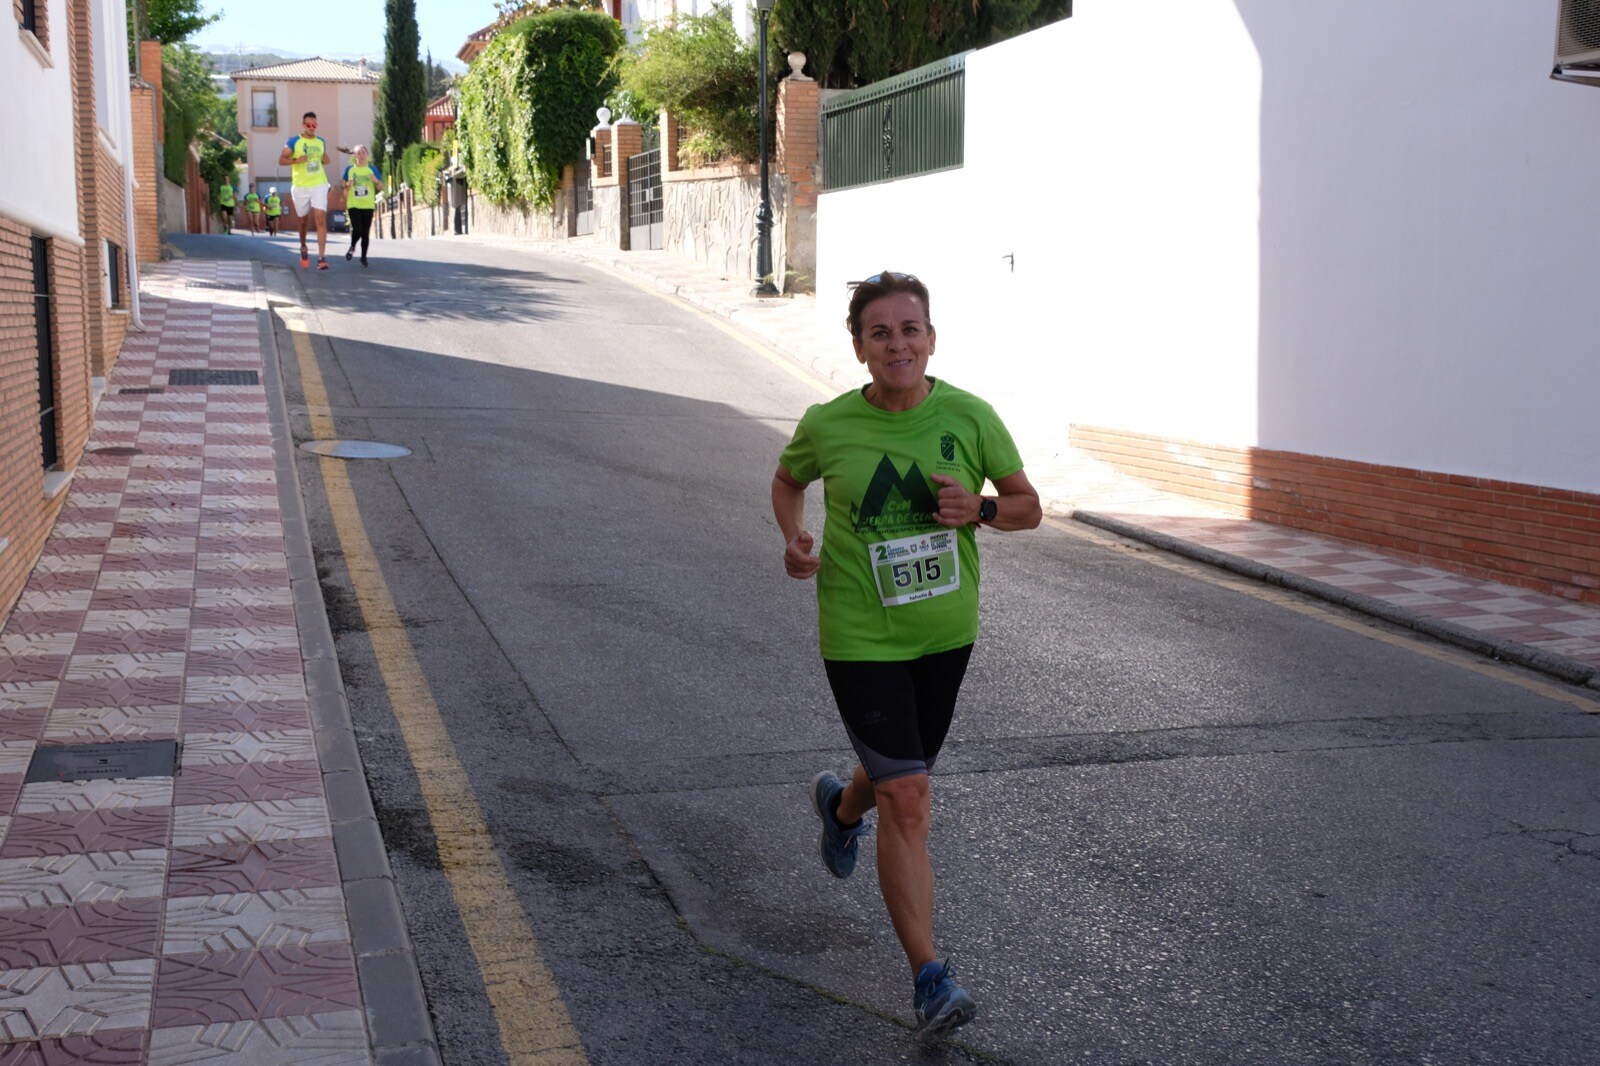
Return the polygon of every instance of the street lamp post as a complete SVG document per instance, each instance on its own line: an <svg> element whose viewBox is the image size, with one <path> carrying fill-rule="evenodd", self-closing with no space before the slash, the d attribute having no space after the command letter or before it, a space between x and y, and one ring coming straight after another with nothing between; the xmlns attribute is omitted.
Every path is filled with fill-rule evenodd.
<svg viewBox="0 0 1600 1066"><path fill-rule="evenodd" d="M773 271L771 243L772 213L769 179L768 127L769 123L767 83L768 79L767 42L769 17L776 0L756 0L759 13L759 107L760 111L759 142L760 166L760 200L756 215L757 235L757 251L756 284L752 290L752 295L766 297L780 295L772 280Z"/></svg>
<svg viewBox="0 0 1600 1066"><path fill-rule="evenodd" d="M386 184L388 188L388 194L386 206L389 214L390 230L390 238L395 240L396 236L394 210L394 180L393 175L394 161L393 157L395 146L392 138L386 138L385 145L385 156Z"/></svg>

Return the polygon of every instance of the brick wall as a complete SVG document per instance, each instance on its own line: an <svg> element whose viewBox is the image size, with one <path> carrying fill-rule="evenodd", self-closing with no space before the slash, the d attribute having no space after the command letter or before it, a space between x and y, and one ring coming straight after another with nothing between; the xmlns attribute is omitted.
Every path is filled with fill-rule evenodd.
<svg viewBox="0 0 1600 1066"><path fill-rule="evenodd" d="M0 217L0 535L9 541L0 555L0 611L8 611L26 580L66 494L48 500L44 497L38 402L37 353L34 327L32 261L29 228ZM65 464L74 466L83 451L89 424L87 356L82 290L83 260L80 248L60 240L51 240L50 268L60 454Z"/></svg>
<svg viewBox="0 0 1600 1066"><path fill-rule="evenodd" d="M79 230L85 241L81 259L83 274L78 287L82 294L90 375L105 376L114 362L127 328L127 315L109 307L104 279L108 257L104 242L110 241L126 250L126 191L123 167L96 133L98 123L93 59L90 48L92 30L89 0L68 0L68 15L71 26L72 93L74 120L74 154L79 195ZM122 289L126 303L127 290L125 265Z"/></svg>
<svg viewBox="0 0 1600 1066"><path fill-rule="evenodd" d="M1386 466L1268 449L1223 447L1074 424L1070 435L1075 445L1133 475L1169 491L1204 500L1239 515L1366 543L1461 572L1578 600L1600 603L1600 495L1489 479Z"/></svg>
<svg viewBox="0 0 1600 1066"><path fill-rule="evenodd" d="M136 188L135 195L135 218L138 263L156 262L160 257L159 210L160 171L158 164L162 142L161 60L159 41L142 41L140 47L143 81L134 83L131 95Z"/></svg>

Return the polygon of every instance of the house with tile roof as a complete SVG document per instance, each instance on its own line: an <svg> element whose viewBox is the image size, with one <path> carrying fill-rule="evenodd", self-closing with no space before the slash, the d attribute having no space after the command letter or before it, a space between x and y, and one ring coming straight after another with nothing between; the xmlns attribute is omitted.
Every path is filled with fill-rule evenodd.
<svg viewBox="0 0 1600 1066"><path fill-rule="evenodd" d="M301 116L308 110L318 113L320 135L329 144L332 164L340 171L349 159L336 149L371 142L377 107L379 76L368 68L365 59L355 65L316 57L237 71L230 76L237 88L238 126L247 139L247 184L265 197L268 187L277 184L288 208L289 167L278 164L279 151L288 140L299 133ZM330 209L343 209L342 191L335 187L330 196Z"/></svg>

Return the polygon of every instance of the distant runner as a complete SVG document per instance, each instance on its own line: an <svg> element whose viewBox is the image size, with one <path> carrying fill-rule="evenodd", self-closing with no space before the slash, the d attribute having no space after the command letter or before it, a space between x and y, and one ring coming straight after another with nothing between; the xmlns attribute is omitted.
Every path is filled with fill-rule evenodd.
<svg viewBox="0 0 1600 1066"><path fill-rule="evenodd" d="M245 215L250 231L253 235L259 232L262 206L260 197L253 187L246 194L244 200Z"/></svg>
<svg viewBox="0 0 1600 1066"><path fill-rule="evenodd" d="M291 165L292 186L291 193L299 220L300 260L302 268L310 268L307 241L307 225L314 221L317 234L318 252L317 263L319 271L329 269L325 256L327 235L326 220L329 184L326 171L327 143L316 134L318 123L316 112L304 113L302 134L291 138L280 152L279 165Z"/></svg>
<svg viewBox="0 0 1600 1066"><path fill-rule="evenodd" d="M275 186L269 188L269 193L265 200L265 222L267 235L271 237L277 235L278 222L282 212L282 201Z"/></svg>
<svg viewBox="0 0 1600 1066"><path fill-rule="evenodd" d="M218 190L218 202L223 221L223 231L226 235L232 231L235 202L233 185L225 180Z"/></svg>
<svg viewBox="0 0 1600 1066"><path fill-rule="evenodd" d="M354 162L345 168L343 177L347 198L347 208L351 231L351 244L345 255L347 262L355 254L358 241L360 245L360 262L364 267L368 265L367 257L370 238L370 231L376 203L376 191L383 179L377 167L368 164L368 150L363 144L354 148Z"/></svg>

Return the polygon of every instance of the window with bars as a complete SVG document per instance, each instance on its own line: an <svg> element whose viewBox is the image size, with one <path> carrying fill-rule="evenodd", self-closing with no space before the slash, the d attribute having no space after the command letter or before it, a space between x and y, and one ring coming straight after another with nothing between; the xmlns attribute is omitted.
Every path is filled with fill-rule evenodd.
<svg viewBox="0 0 1600 1066"><path fill-rule="evenodd" d="M56 466L59 460L57 440L56 395L54 376L54 356L52 340L52 315L49 270L49 240L35 236L32 242L33 291L38 377L39 419L42 447L42 465L46 470Z"/></svg>

